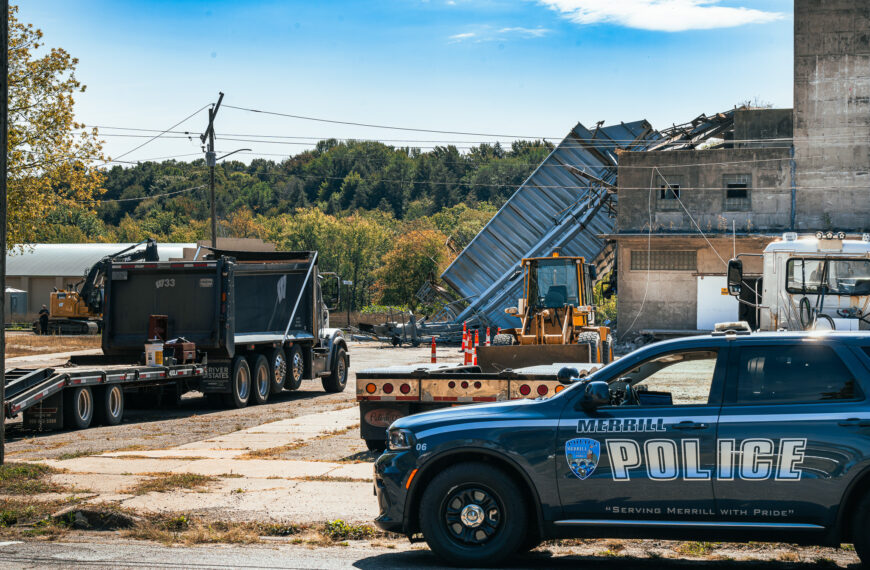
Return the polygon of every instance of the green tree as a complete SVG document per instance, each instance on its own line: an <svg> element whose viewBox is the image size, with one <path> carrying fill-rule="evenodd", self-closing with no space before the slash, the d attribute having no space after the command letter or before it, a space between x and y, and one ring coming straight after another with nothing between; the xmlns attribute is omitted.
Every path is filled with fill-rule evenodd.
<svg viewBox="0 0 870 570"><path fill-rule="evenodd" d="M376 282L375 287L380 303L384 304L406 306L413 311L420 304L415 295L424 282L437 275L443 268L449 257L444 234L435 230L414 230L398 236L392 249L383 256L383 265L375 271Z"/></svg>
<svg viewBox="0 0 870 570"><path fill-rule="evenodd" d="M89 165L102 158L101 144L96 129L75 132L85 127L74 121L74 95L84 91L85 87L76 78L74 73L78 61L60 47L41 52L43 32L16 19L17 7L10 5L9 22L9 46L8 105L9 121L7 155L8 169L7 243L9 248L15 245L35 241L39 227L53 210L63 205L80 207L99 193L102 176L98 170Z"/></svg>

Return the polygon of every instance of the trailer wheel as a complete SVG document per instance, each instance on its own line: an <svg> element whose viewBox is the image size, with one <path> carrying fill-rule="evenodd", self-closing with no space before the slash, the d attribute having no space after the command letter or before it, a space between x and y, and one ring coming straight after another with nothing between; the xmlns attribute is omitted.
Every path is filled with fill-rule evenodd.
<svg viewBox="0 0 870 570"><path fill-rule="evenodd" d="M118 425L122 422L124 411L124 393L122 388L118 385L109 385L96 391L95 390L96 404L94 412L95 417L95 421L99 424L110 426Z"/></svg>
<svg viewBox="0 0 870 570"><path fill-rule="evenodd" d="M231 394L224 394L224 401L227 407L234 408L243 408L247 406L251 395L251 372L246 360L243 356L236 356L233 361L231 379Z"/></svg>
<svg viewBox="0 0 870 570"><path fill-rule="evenodd" d="M68 428L79 429L84 429L89 427L92 421L94 412L94 401L93 394L89 386L67 389L64 393L64 426Z"/></svg>
<svg viewBox="0 0 870 570"><path fill-rule="evenodd" d="M289 350L288 359L288 367L287 376L285 382L285 389L291 391L299 389L303 380L305 364L301 346L295 343Z"/></svg>
<svg viewBox="0 0 870 570"><path fill-rule="evenodd" d="M600 357L599 350L599 342L600 338L598 333L590 332L583 332L578 335L578 344L589 344L590 356L589 362L594 363L603 362L603 358Z"/></svg>
<svg viewBox="0 0 870 570"><path fill-rule="evenodd" d="M279 393L284 389L286 380L288 373L288 364L286 352L282 346L278 346L273 351L269 360L270 368L271 392L275 394Z"/></svg>
<svg viewBox="0 0 870 570"><path fill-rule="evenodd" d="M271 376L269 363L267 358L261 354L256 355L252 355L253 359L252 371L253 381L253 389L252 394L254 404L263 404L267 403L271 389Z"/></svg>
<svg viewBox="0 0 870 570"><path fill-rule="evenodd" d="M346 352L344 348L339 347L335 352L330 375L322 379L322 384L325 391L333 393L342 392L345 388L347 384L347 376L348 372Z"/></svg>

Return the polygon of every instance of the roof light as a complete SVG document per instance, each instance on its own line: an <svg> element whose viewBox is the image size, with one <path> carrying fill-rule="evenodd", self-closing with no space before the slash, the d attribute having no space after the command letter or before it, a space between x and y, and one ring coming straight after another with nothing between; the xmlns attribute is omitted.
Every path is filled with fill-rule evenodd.
<svg viewBox="0 0 870 570"><path fill-rule="evenodd" d="M783 234L783 240L786 241L796 241L798 238L798 234L795 232L787 232Z"/></svg>
<svg viewBox="0 0 870 570"><path fill-rule="evenodd" d="M870 243L870 234L866 233L865 233L863 234L862 235L862 241L866 243Z"/></svg>

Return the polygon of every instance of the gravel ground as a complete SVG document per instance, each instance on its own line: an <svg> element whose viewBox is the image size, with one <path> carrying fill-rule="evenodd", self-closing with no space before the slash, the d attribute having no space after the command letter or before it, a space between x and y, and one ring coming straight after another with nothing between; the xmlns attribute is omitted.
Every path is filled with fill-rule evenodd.
<svg viewBox="0 0 870 570"><path fill-rule="evenodd" d="M147 409L127 409L122 425L93 427L87 430L40 433L24 429L19 419L7 422L7 454L12 461L63 458L79 455L89 455L111 451L161 449L201 440L278 420L347 407L355 406L355 371L375 366L429 362L430 347L413 348L409 347L393 348L379 343L351 342L350 347L351 366L347 389L339 394L325 394L319 381L305 381L299 391L282 393L264 405L235 410L211 408L201 394L194 392L184 395L179 408L163 410ZM327 459L318 454L332 448L326 455L330 458L340 459L365 449L364 443L361 448L357 432L353 431L334 445L316 441L316 454L311 457L293 457L307 459ZM351 447L341 448L346 442Z"/></svg>

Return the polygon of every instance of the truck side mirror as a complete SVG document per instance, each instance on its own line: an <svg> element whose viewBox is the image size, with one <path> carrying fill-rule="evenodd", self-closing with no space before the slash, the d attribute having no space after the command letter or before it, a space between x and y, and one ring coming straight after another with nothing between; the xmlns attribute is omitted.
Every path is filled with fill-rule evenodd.
<svg viewBox="0 0 870 570"><path fill-rule="evenodd" d="M341 298L341 281L337 273L331 272L320 273L321 282L321 289L323 297L323 301L329 311L334 311L338 308Z"/></svg>
<svg viewBox="0 0 870 570"><path fill-rule="evenodd" d="M585 411L593 410L601 406L610 405L610 392L608 384L603 381L592 381L587 384L579 403Z"/></svg>
<svg viewBox="0 0 870 570"><path fill-rule="evenodd" d="M733 296L739 296L742 290L743 274L743 264L741 260L737 259L732 259L728 262L727 277L728 293Z"/></svg>

